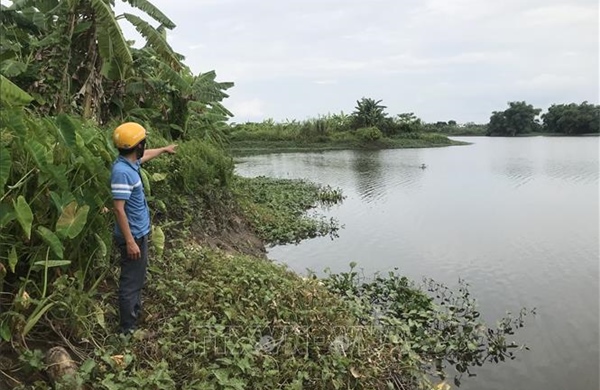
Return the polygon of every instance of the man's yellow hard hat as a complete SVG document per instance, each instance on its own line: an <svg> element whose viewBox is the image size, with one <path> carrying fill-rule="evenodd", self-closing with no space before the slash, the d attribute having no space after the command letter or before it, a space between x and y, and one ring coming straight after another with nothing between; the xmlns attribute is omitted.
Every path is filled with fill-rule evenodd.
<svg viewBox="0 0 600 390"><path fill-rule="evenodd" d="M118 149L131 149L133 148L146 138L146 131L144 127L136 123L132 122L128 122L120 125L114 130L113 137L113 141L115 145Z"/></svg>

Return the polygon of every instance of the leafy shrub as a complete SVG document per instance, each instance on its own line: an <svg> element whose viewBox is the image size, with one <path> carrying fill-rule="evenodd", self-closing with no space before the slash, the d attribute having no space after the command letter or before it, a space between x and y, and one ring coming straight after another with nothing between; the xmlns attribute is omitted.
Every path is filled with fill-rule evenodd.
<svg viewBox="0 0 600 390"><path fill-rule="evenodd" d="M337 142L346 143L355 142L356 138L354 133L350 131L344 131L342 132L337 132L332 134L331 137L332 141Z"/></svg>
<svg viewBox="0 0 600 390"><path fill-rule="evenodd" d="M210 190L228 187L232 182L234 165L232 159L220 148L211 143L200 140L191 140L179 145L176 154L167 159L159 159L150 163L152 172L166 174L165 179L155 186L157 191L164 191L168 185L168 192L185 193L197 196L201 196Z"/></svg>
<svg viewBox="0 0 600 390"><path fill-rule="evenodd" d="M365 128L361 128L357 129L355 133L356 137L357 138L362 142L371 142L376 141L382 138L383 137L383 133L376 127L367 127Z"/></svg>

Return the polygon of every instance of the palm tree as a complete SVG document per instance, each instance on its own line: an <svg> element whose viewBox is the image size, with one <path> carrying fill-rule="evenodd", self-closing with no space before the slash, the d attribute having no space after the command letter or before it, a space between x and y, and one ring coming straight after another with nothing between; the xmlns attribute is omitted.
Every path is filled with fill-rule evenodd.
<svg viewBox="0 0 600 390"><path fill-rule="evenodd" d="M363 97L361 100L357 101L357 105L354 112L352 113L353 121L355 129L364 127L379 126L385 119L387 115L384 110L388 107L380 105L382 100L375 101L374 99Z"/></svg>

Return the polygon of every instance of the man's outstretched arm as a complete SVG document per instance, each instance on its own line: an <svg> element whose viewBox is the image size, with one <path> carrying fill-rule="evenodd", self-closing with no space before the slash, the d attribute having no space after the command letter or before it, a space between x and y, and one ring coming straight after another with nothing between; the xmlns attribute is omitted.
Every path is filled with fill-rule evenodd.
<svg viewBox="0 0 600 390"><path fill-rule="evenodd" d="M144 163L166 152L166 153L173 154L176 152L177 145L173 144L171 145L160 148L150 149L145 150L143 155L141 159L141 163Z"/></svg>

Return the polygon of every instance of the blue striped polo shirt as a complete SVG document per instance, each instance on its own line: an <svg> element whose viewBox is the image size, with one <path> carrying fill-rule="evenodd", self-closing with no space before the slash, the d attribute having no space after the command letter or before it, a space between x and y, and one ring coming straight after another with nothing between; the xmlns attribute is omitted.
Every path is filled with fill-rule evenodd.
<svg viewBox="0 0 600 390"><path fill-rule="evenodd" d="M140 171L141 163L138 159L134 164L122 156L119 156L112 166L111 181L111 189L113 200L125 200L125 210L132 235L136 239L144 236L150 232L150 218L149 209L145 197ZM118 238L123 238L123 235L117 223L115 223L114 235Z"/></svg>

